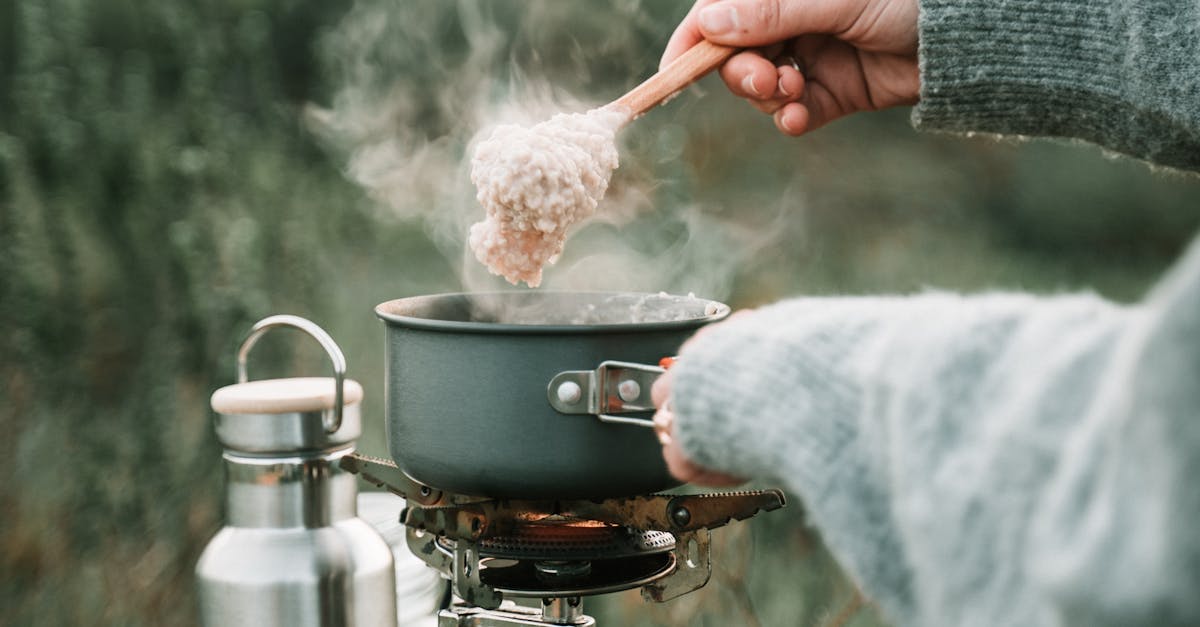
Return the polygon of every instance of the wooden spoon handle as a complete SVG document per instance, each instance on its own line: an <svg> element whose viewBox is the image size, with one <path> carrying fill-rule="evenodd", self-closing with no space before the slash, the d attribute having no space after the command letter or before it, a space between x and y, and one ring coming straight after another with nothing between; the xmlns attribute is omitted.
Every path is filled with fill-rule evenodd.
<svg viewBox="0 0 1200 627"><path fill-rule="evenodd" d="M609 108L619 108L627 111L633 120L663 102L693 82L715 69L739 49L702 40L657 73L609 105Z"/></svg>

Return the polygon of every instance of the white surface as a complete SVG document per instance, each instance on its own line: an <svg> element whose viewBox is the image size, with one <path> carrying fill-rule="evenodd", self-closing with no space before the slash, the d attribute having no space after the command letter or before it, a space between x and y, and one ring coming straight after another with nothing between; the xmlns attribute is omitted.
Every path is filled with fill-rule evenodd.
<svg viewBox="0 0 1200 627"><path fill-rule="evenodd" d="M386 492L367 492L358 494L358 515L380 533L391 548L395 562L398 627L437 627L437 611L446 582L437 573L409 551L405 542L405 528L399 522L398 517L405 504L404 499Z"/></svg>

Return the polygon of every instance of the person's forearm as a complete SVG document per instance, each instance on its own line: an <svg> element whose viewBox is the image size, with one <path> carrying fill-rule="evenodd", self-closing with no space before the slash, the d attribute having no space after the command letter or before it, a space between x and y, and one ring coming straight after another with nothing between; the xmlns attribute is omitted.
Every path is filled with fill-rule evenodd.
<svg viewBox="0 0 1200 627"><path fill-rule="evenodd" d="M1200 171L1200 5L1193 0L1053 0L1045 2L996 2L992 0L921 0L920 28L921 97L912 119L923 130L1080 138L1160 165Z"/></svg>
<svg viewBox="0 0 1200 627"><path fill-rule="evenodd" d="M967 298L938 293L907 298L801 299L766 308L707 334L688 347L675 369L675 433L686 452L701 465L732 474L781 482L800 496L810 516L844 566L897 625L1035 624L1034 588L1015 579L1022 569L1023 534L1064 435L1079 424L1106 365L1115 338L1132 313L1089 296L1043 300L1011 294Z"/></svg>
<svg viewBox="0 0 1200 627"><path fill-rule="evenodd" d="M798 495L837 558L897 625L1190 625L1200 623L1200 538L1194 531L1200 500L1194 484L1200 461L1200 246L1200 240L1142 305L1121 308L1091 296L1034 297L1010 295L800 299L765 308L713 329L687 345L673 371L674 436L690 459L711 470L781 482Z"/></svg>

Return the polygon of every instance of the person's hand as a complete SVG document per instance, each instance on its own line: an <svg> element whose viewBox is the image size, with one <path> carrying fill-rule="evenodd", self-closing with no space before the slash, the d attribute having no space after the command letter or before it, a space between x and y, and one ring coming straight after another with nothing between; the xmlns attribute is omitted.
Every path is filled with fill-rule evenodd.
<svg viewBox="0 0 1200 627"><path fill-rule="evenodd" d="M707 469L697 464L687 457L673 436L674 416L670 401L673 373L669 370L657 379L652 389L652 397L657 409L654 417L655 429L662 445L662 453L670 474L682 482L714 487L724 487L742 484L744 480L727 474Z"/></svg>
<svg viewBox="0 0 1200 627"><path fill-rule="evenodd" d="M671 397L674 372L669 369L656 380L652 388L652 400L657 410L654 416L655 430L662 445L663 456L672 475L683 482L712 487L726 487L745 483L744 479L702 467L687 457L673 436L673 429L675 418L670 401ZM698 338L725 323L749 313L747 309L735 313L723 322L703 327L681 347L680 354L685 353L688 346Z"/></svg>
<svg viewBox="0 0 1200 627"><path fill-rule="evenodd" d="M779 130L795 137L848 114L916 103L919 94L917 0L698 0L670 38L661 63L667 64L703 38L718 44L748 48L728 59L719 73L733 94L743 97L759 110L772 115Z"/></svg>

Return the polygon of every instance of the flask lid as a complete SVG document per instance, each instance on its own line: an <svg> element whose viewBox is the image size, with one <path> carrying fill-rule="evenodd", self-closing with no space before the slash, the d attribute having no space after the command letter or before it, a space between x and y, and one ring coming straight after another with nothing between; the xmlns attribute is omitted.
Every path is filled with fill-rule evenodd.
<svg viewBox="0 0 1200 627"><path fill-rule="evenodd" d="M219 414L242 414L261 413L274 414L294 412L319 412L333 410L336 393L336 380L329 377L295 377L244 382L223 387L214 392L211 398L212 409ZM361 402L363 392L361 384L347 378L344 382L344 406Z"/></svg>
<svg viewBox="0 0 1200 627"><path fill-rule="evenodd" d="M280 315L266 318L255 324L238 351L238 383L220 388L212 395L210 403L216 415L216 430L219 441L228 449L247 454L283 454L325 450L353 443L361 433L360 405L363 394L361 384L345 378L345 360L339 348L329 335L315 323L296 316ZM296 328L316 339L325 349L333 363L335 377L301 377L248 381L246 361L251 348L267 330L282 326Z"/></svg>

